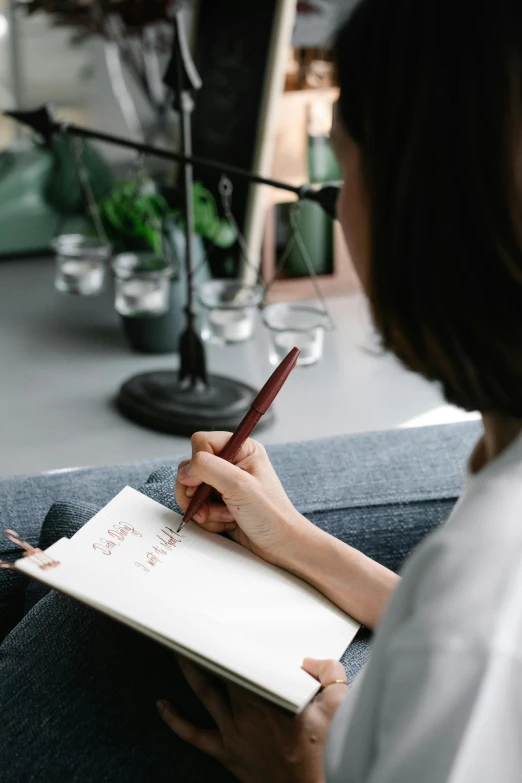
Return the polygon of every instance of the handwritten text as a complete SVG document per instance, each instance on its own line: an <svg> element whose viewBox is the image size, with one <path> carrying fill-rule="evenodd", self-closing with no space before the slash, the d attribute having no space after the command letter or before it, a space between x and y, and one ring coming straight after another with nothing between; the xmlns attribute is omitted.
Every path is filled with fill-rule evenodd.
<svg viewBox="0 0 522 783"><path fill-rule="evenodd" d="M163 558L177 546L183 540L184 536L166 525L155 538L156 543L151 546L150 550L146 552L145 556L142 558L144 562L135 562L135 566L148 573L157 565L163 562Z"/></svg>
<svg viewBox="0 0 522 783"><path fill-rule="evenodd" d="M111 555L114 548L120 546L127 536L131 535L142 538L142 534L133 526L127 523L121 522L113 524L107 531L107 537L103 537L92 545L94 549L104 555Z"/></svg>

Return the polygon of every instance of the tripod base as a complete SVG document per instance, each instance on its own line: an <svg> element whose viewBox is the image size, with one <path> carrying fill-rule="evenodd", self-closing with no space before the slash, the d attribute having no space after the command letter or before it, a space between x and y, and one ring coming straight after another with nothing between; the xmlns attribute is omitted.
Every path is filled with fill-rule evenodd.
<svg viewBox="0 0 522 783"><path fill-rule="evenodd" d="M250 407L258 392L254 389L239 381L216 375L209 376L207 386L191 387L178 383L178 372L166 371L155 371L134 376L125 382L120 389L116 401L117 407L124 416L147 428L166 433L190 437L195 432L201 430L221 430L234 431ZM259 423L256 429L260 429L274 421L273 411L269 410Z"/></svg>

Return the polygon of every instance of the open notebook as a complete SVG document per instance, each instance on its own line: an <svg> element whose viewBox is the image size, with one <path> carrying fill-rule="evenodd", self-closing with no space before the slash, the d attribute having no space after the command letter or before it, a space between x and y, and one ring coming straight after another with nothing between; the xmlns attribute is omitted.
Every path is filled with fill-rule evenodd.
<svg viewBox="0 0 522 783"><path fill-rule="evenodd" d="M207 533L191 522L177 535L180 516L127 486L70 539L63 538L40 555L26 556L15 563L17 569L81 601L194 660L206 668L239 684L296 713L301 711L318 690L318 682L300 668L304 657L339 659L359 629L358 625L317 591L298 578L265 562L225 537Z"/></svg>

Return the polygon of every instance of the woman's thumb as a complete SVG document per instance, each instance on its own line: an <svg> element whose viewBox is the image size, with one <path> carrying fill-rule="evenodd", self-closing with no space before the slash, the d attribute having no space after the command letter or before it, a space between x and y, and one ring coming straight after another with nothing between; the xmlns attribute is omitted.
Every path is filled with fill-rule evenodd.
<svg viewBox="0 0 522 783"><path fill-rule="evenodd" d="M348 684L345 671L343 666L339 661L331 660L319 660L306 658L303 663L302 668L321 683L321 690L316 699L335 712L335 711L346 694Z"/></svg>
<svg viewBox="0 0 522 783"><path fill-rule="evenodd" d="M199 451L193 457L178 473L178 479L184 486L196 486L203 482L211 486L223 496L224 500L232 496L239 497L243 492L247 493L252 477L242 469L213 454L203 451Z"/></svg>

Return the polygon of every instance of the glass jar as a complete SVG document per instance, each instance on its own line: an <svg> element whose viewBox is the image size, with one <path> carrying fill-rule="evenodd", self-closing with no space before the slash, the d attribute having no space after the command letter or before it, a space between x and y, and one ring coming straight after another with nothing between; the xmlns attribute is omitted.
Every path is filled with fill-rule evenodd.
<svg viewBox="0 0 522 783"><path fill-rule="evenodd" d="M269 331L271 339L270 361L274 364L279 364L293 347L297 347L302 351L296 363L302 366L314 364L322 358L324 330L327 322L326 312L312 306L299 304L278 303L265 306L263 310L263 322Z"/></svg>
<svg viewBox="0 0 522 783"><path fill-rule="evenodd" d="M104 287L107 265L111 255L112 249L111 245L94 238L86 237L80 234L66 234L55 237L50 244L55 252L56 260L55 289L63 293L85 296L100 294Z"/></svg>
<svg viewBox="0 0 522 783"><path fill-rule="evenodd" d="M164 314L169 310L170 300L170 283L173 273L173 267L167 260L152 253L136 253L126 252L115 256L112 263L112 267L115 277L115 308L120 315L129 317L138 316L159 316Z"/></svg>
<svg viewBox="0 0 522 783"><path fill-rule="evenodd" d="M201 333L204 340L220 344L244 342L252 338L255 326L257 309L264 296L264 287L259 284L252 286L246 285L237 280L210 280L199 286L199 302L203 309L202 314L202 328Z"/></svg>

